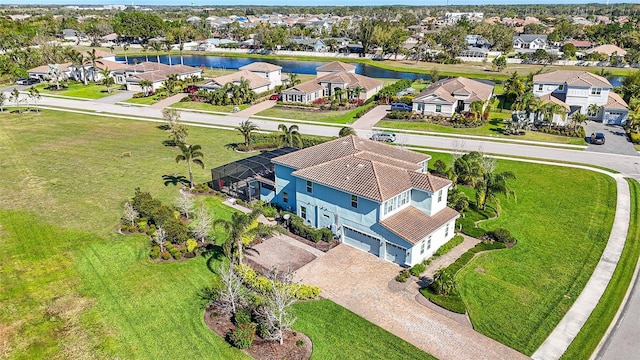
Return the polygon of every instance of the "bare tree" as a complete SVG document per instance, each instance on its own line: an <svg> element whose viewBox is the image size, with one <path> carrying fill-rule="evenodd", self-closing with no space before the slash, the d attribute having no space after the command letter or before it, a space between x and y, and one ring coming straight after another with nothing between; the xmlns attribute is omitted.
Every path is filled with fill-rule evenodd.
<svg viewBox="0 0 640 360"><path fill-rule="evenodd" d="M236 272L234 266L229 263L222 263L218 269L218 273L221 278L221 282L222 286L219 295L219 303L221 310L229 312L235 313L238 308L244 305L246 298L246 290L239 276Z"/></svg>
<svg viewBox="0 0 640 360"><path fill-rule="evenodd" d="M167 131L172 139L176 144L184 144L186 143L189 131L188 127L184 125L179 122L180 117L180 113L178 110L171 108L164 108L163 111L163 116L167 124Z"/></svg>
<svg viewBox="0 0 640 360"><path fill-rule="evenodd" d="M138 217L139 213L138 212L133 206L131 203L127 202L124 207L124 218L132 224L130 225L134 225L134 220Z"/></svg>
<svg viewBox="0 0 640 360"><path fill-rule="evenodd" d="M162 227L158 227L156 231L156 236L153 240L160 246L161 252L164 252L164 245L166 241L166 232Z"/></svg>
<svg viewBox="0 0 640 360"><path fill-rule="evenodd" d="M179 189L179 194L176 198L176 205L179 211L189 220L189 215L194 206L193 195L183 189Z"/></svg>
<svg viewBox="0 0 640 360"><path fill-rule="evenodd" d="M273 290L265 294L265 304L258 309L257 313L266 332L266 340L278 341L282 346L285 336L285 332L291 328L297 319L290 311L292 305L297 302L295 295L300 286L292 282L293 274L290 270L281 276L279 280L277 274L274 269L269 277Z"/></svg>
<svg viewBox="0 0 640 360"><path fill-rule="evenodd" d="M196 240L204 242L207 238L211 230L212 217L204 207L202 203L198 209L195 214L196 219L193 223L193 227L191 230L192 235L194 236Z"/></svg>

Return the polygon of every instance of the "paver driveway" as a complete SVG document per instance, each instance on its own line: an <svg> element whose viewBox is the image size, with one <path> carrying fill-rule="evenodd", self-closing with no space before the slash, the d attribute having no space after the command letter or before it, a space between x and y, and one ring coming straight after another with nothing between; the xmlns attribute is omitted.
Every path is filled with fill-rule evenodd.
<svg viewBox="0 0 640 360"><path fill-rule="evenodd" d="M401 268L391 263L344 244L341 244L322 257L315 260L296 271L297 279L305 283L319 286L322 290L322 295L343 306L441 360L495 359L527 359L528 357L514 350L422 306L415 301L416 291L391 292L387 286Z"/></svg>

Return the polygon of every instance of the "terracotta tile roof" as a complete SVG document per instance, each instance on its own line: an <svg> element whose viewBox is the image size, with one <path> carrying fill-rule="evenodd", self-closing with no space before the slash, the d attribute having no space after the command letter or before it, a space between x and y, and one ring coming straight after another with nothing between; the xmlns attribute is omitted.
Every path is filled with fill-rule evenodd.
<svg viewBox="0 0 640 360"><path fill-rule="evenodd" d="M282 91L282 93L297 94L305 94L312 93L314 92L322 89L322 86L315 80L311 80L297 85L288 89Z"/></svg>
<svg viewBox="0 0 640 360"><path fill-rule="evenodd" d="M259 72L271 72L275 71L280 70L283 68L280 66L265 62L254 62L247 65L240 67L239 70L245 70Z"/></svg>
<svg viewBox="0 0 640 360"><path fill-rule="evenodd" d="M628 104L616 93L612 91L609 91L608 97L608 101L604 107L606 108L604 109L621 110L628 110Z"/></svg>
<svg viewBox="0 0 640 360"><path fill-rule="evenodd" d="M130 65L122 63L107 60L101 59L96 61L96 66L101 69L107 69L107 68L112 71L117 70L129 69Z"/></svg>
<svg viewBox="0 0 640 360"><path fill-rule="evenodd" d="M173 65L171 66L159 63L144 62L139 64L135 65L135 74L131 77L127 79L127 81L136 82L143 79L153 82L163 81L167 79L168 75L173 74L183 75L184 74L195 73L201 71L200 69L194 67L183 65ZM134 67L130 65L127 71L134 71ZM143 66L142 70L139 66Z"/></svg>
<svg viewBox="0 0 640 360"><path fill-rule="evenodd" d="M262 87L270 85L270 81L250 71L246 70L241 70L231 74L218 77L214 78L204 86L206 86L209 84L216 85L221 87L228 83L240 82L240 80L244 78L244 79L249 81L249 87L253 90Z"/></svg>
<svg viewBox="0 0 640 360"><path fill-rule="evenodd" d="M43 65L31 69L26 72L30 73L48 73L48 65ZM61 71L68 71L70 66L73 65L70 62L66 63L59 64Z"/></svg>
<svg viewBox="0 0 640 360"><path fill-rule="evenodd" d="M439 177L424 173L413 172L409 172L409 177L413 188L415 188L427 191L433 193L447 186L452 184L452 181L441 177Z"/></svg>
<svg viewBox="0 0 640 360"><path fill-rule="evenodd" d="M317 73L318 72L342 72L342 71L346 72L355 70L356 68L355 66L350 64L337 61L335 61L320 66L316 68Z"/></svg>
<svg viewBox="0 0 640 360"><path fill-rule="evenodd" d="M347 136L330 141L289 154L278 157L273 159L274 162L283 165L296 169L300 169L316 165L342 157L355 154L362 151L374 153L390 158L416 164L431 159L429 155L406 150L398 147L367 139L355 136Z"/></svg>
<svg viewBox="0 0 640 360"><path fill-rule="evenodd" d="M627 51L615 45L611 44L605 44L586 50L585 52L589 54L594 53L601 53L610 56L615 52L619 56L625 56L627 53Z"/></svg>
<svg viewBox="0 0 640 360"><path fill-rule="evenodd" d="M383 81L376 79L367 77L362 75L341 71L339 72L333 72L329 74L325 75L314 80L319 83L328 82L334 83L338 83L338 82L347 84L346 87L350 88L361 87L367 90L373 89L381 85L382 87Z"/></svg>
<svg viewBox="0 0 640 360"><path fill-rule="evenodd" d="M460 94L469 95L467 102L482 101L489 99L493 92L494 86L483 82L462 77L455 78L442 80L428 87L416 96L415 101L419 102L423 98L429 97L431 95L436 95L450 104L458 102L454 95L455 94Z"/></svg>
<svg viewBox="0 0 640 360"><path fill-rule="evenodd" d="M381 225L412 244L416 244L439 228L455 218L459 217L459 213L451 208L446 207L442 210L438 212L433 216L428 215L413 206L410 206L379 222Z"/></svg>
<svg viewBox="0 0 640 360"><path fill-rule="evenodd" d="M549 102L560 105L568 111L570 111L570 106L560 99L557 98L551 94L547 94L545 95L537 97L544 103Z"/></svg>
<svg viewBox="0 0 640 360"><path fill-rule="evenodd" d="M565 84L579 86L589 86L587 87L596 86L612 88L612 87L608 80L602 76L596 75L586 71L574 70L558 70L547 73L535 75L533 78L534 83L555 84Z"/></svg>

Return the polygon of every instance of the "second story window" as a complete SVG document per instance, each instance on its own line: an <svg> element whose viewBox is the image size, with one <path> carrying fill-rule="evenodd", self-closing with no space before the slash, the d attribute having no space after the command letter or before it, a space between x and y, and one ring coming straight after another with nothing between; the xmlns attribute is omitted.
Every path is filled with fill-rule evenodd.
<svg viewBox="0 0 640 360"><path fill-rule="evenodd" d="M306 181L306 190L308 193L312 193L313 191L313 185L311 181Z"/></svg>
<svg viewBox="0 0 640 360"><path fill-rule="evenodd" d="M282 199L284 203L288 203L288 193L286 192L282 192Z"/></svg>
<svg viewBox="0 0 640 360"><path fill-rule="evenodd" d="M591 95L601 95L602 88L601 90L601 88L591 88Z"/></svg>
<svg viewBox="0 0 640 360"><path fill-rule="evenodd" d="M439 190L438 193L438 202L441 202L442 200L443 195L443 191L441 190Z"/></svg>
<svg viewBox="0 0 640 360"><path fill-rule="evenodd" d="M358 197L355 195L351 195L351 207L356 208L358 208Z"/></svg>
<svg viewBox="0 0 640 360"><path fill-rule="evenodd" d="M405 192L400 195L400 202L399 204L400 206L406 204L408 201L408 192Z"/></svg>
<svg viewBox="0 0 640 360"><path fill-rule="evenodd" d="M430 235L427 241L427 249L430 249L431 247L431 243L432 239Z"/></svg>

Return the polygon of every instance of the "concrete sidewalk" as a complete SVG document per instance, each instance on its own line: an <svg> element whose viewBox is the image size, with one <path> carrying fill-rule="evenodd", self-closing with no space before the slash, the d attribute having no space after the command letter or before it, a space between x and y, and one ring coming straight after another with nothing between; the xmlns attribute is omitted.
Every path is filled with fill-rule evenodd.
<svg viewBox="0 0 640 360"><path fill-rule="evenodd" d="M271 108L276 105L277 101L275 100L267 100L251 106L250 107L236 113L235 112L235 116L245 117L249 117L258 113L264 110Z"/></svg>
<svg viewBox="0 0 640 360"><path fill-rule="evenodd" d="M158 109L163 109L175 103L188 96L188 94L184 93L179 93L177 94L172 96L164 99L148 107Z"/></svg>

